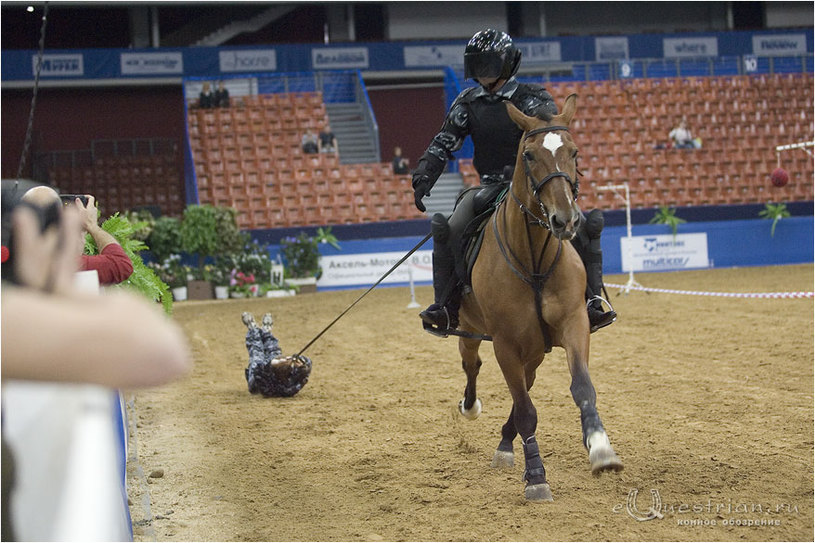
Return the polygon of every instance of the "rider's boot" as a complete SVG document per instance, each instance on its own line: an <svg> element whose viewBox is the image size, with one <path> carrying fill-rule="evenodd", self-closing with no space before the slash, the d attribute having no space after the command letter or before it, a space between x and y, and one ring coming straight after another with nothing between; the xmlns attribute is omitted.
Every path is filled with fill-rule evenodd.
<svg viewBox="0 0 815 543"><path fill-rule="evenodd" d="M602 250L600 238L605 224L601 210L595 209L586 215L585 220L581 224L583 231L581 235L581 257L586 268L587 284L586 294L587 302L587 308L591 333L611 324L616 320L617 316L610 303L603 297L604 290L602 275ZM604 304L609 307L608 312L604 308Z"/></svg>
<svg viewBox="0 0 815 543"><path fill-rule="evenodd" d="M425 329L432 332L441 332L458 328L458 301L454 293L456 289L457 281L454 256L448 245L449 237L449 226L444 215L438 213L433 216L431 224L434 239L433 258L433 281L435 302L419 314Z"/></svg>
<svg viewBox="0 0 815 543"><path fill-rule="evenodd" d="M587 307L591 333L611 324L616 320L617 315L607 300L602 297L604 288L602 278L602 261L598 262L592 262L587 265L587 296L588 294ZM605 310L603 305L604 303L608 306L609 310Z"/></svg>

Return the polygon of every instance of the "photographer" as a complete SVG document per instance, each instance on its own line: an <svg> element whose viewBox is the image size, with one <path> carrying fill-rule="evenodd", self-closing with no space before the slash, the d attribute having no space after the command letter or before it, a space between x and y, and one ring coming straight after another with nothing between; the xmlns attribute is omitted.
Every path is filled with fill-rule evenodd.
<svg viewBox="0 0 815 543"><path fill-rule="evenodd" d="M121 283L129 278L133 271L132 262L115 238L100 227L97 222L97 211L94 197L90 195L75 198L72 202L66 201L52 188L45 186L38 186L27 190L23 196L23 201L42 206L62 202L67 206L71 207L75 206L79 213L80 220L84 231L92 236L99 251L99 255L88 255L82 254L80 258L80 270L97 270L100 285L109 285Z"/></svg>
<svg viewBox="0 0 815 543"><path fill-rule="evenodd" d="M19 197L32 183L18 180L2 180L2 262L3 294L0 298L3 335L2 350L3 417L2 448L2 540L59 540L56 515L57 499L63 490L59 482L38 477L40 473L53 474L62 461L47 454L31 455L31 450L44 451L59 450L59 433L14 434L10 420L18 419L26 406L18 402L22 397L42 399L45 393L65 399L65 389L32 390L29 384L14 381L89 384L128 389L156 386L182 376L191 369L191 356L183 332L157 308L134 295L121 291L93 297L80 292L74 284L83 237L79 209L52 201L43 208ZM16 386L16 405L5 393ZM91 526L102 525L91 513ZM88 480L88 488L96 488L95 483Z"/></svg>

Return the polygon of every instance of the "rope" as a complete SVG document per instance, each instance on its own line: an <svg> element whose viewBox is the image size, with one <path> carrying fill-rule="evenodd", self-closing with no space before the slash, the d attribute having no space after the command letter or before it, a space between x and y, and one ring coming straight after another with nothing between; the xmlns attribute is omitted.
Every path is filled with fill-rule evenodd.
<svg viewBox="0 0 815 543"><path fill-rule="evenodd" d="M300 358L303 353L318 339L363 298L369 293L425 243L432 237L432 232L426 235L419 243L406 254L395 264L378 280L361 295L310 341L293 357Z"/></svg>
<svg viewBox="0 0 815 543"><path fill-rule="evenodd" d="M772 298L779 299L802 298L811 298L815 297L815 292L779 292L757 293L739 293L717 292L707 292L684 290L665 289L636 286L629 286L617 284L607 283L604 286L615 288L630 290L676 294L719 297L742 298Z"/></svg>
<svg viewBox="0 0 815 543"><path fill-rule="evenodd" d="M30 146L33 133L33 123L38 89L43 56L45 33L47 22L48 2L45 2L43 7L42 24L40 33L39 46L35 74L34 84L27 129L20 161L17 172L17 179L21 178L25 167L26 159Z"/></svg>

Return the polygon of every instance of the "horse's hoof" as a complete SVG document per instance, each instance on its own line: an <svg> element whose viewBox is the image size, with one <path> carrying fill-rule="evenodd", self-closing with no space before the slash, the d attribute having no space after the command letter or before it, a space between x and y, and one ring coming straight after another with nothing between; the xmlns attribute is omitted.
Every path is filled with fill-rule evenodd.
<svg viewBox="0 0 815 543"><path fill-rule="evenodd" d="M527 485L525 489L525 497L527 501L536 502L553 502L553 497L548 483L540 483L542 484Z"/></svg>
<svg viewBox="0 0 815 543"><path fill-rule="evenodd" d="M476 399L473 405L469 410L464 408L464 398L459 403L459 411L466 419L471 420L478 418L481 413L482 408L482 404L480 399Z"/></svg>
<svg viewBox="0 0 815 543"><path fill-rule="evenodd" d="M493 457L491 464L491 468L500 468L498 469L510 468L514 466L514 453L511 451L506 451L496 450Z"/></svg>
<svg viewBox="0 0 815 543"><path fill-rule="evenodd" d="M591 465L591 470L593 475L598 475L605 471L613 471L618 472L623 470L624 468L623 464L612 448L608 447L609 448L601 448L593 449L590 453L589 458Z"/></svg>

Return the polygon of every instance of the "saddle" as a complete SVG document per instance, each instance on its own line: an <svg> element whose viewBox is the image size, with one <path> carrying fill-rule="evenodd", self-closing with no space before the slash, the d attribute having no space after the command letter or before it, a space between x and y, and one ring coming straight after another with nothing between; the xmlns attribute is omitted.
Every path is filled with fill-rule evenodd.
<svg viewBox="0 0 815 543"><path fill-rule="evenodd" d="M475 217L467 224L462 235L462 254L461 263L464 269L459 270L459 275L465 287L471 287L471 274L482 244L486 225L494 212L508 193L509 183L498 183L477 188L479 192L474 199L474 205Z"/></svg>

